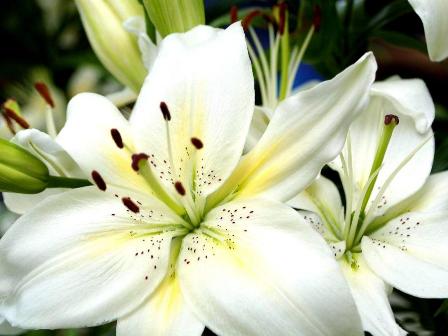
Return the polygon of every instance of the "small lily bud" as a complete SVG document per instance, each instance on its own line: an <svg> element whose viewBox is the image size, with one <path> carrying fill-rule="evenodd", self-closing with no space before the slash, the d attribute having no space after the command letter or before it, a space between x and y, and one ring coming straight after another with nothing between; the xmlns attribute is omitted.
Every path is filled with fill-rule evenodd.
<svg viewBox="0 0 448 336"><path fill-rule="evenodd" d="M164 37L169 34L179 32L185 32L198 25L205 24L205 13L203 0L142 0L148 15L154 25L160 34Z"/></svg>
<svg viewBox="0 0 448 336"><path fill-rule="evenodd" d="M13 143L3 139L0 139L0 192L12 192L28 194L38 193L46 189L49 179L49 171L46 165L39 159L23 148Z"/></svg>
<svg viewBox="0 0 448 336"><path fill-rule="evenodd" d="M130 88L135 92L139 92L147 73L143 63L138 45L137 38L125 30L123 26L124 21L131 17L144 15L143 7L139 4L138 0L115 1L107 0L75 0L83 25L93 49L100 60L103 64L121 83Z"/></svg>

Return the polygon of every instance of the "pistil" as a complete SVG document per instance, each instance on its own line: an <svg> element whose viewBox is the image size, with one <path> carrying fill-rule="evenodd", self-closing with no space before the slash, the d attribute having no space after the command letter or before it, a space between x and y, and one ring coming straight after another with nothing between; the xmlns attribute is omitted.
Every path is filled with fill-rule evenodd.
<svg viewBox="0 0 448 336"><path fill-rule="evenodd" d="M379 169L382 164L389 144L395 128L399 123L399 118L394 115L386 115L384 119L384 125L373 163L370 172L369 176L371 176ZM377 175L375 177L367 190L365 197L363 198L363 202L361 208L361 213L364 213L369 200L373 189L377 179Z"/></svg>

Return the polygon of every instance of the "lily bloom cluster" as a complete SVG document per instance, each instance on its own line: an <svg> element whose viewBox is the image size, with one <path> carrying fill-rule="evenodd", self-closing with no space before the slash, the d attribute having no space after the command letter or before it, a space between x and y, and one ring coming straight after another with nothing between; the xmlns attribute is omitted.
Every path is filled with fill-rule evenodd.
<svg viewBox="0 0 448 336"><path fill-rule="evenodd" d="M129 122L106 98L93 94L80 94L69 102L67 123L54 141L35 130L19 132L14 141L33 148L37 156L48 158L54 173L69 176L88 176L95 185L67 191L51 190L54 194L27 210L28 195L6 194L6 203L23 214L1 240L2 313L9 322L24 328L58 328L92 326L118 319L117 334L134 335L182 333L192 335L201 333L205 325L219 334L270 334L285 333L354 335L362 331L355 305L340 268L322 239L286 202L314 180L323 165L336 157L342 148L349 126L365 102L376 68L373 56L368 54L332 80L284 101L257 146L247 155L241 157L254 109L254 83L243 28L237 23L224 30L200 26L184 34L172 34L163 40L156 59L142 89Z"/></svg>
<svg viewBox="0 0 448 336"><path fill-rule="evenodd" d="M43 181L76 181L75 189L53 188L34 195L4 193L6 205L21 216L0 240L0 312L6 332L17 332L11 326L30 329L80 328L117 321L117 335L200 335L206 326L218 335L361 335L364 329L376 335L400 335L405 333L395 322L386 296L392 287L420 297L448 297L447 222L447 173L430 176L434 146L431 128L435 108L424 84L418 80L393 79L375 84L376 61L370 52L334 78L293 94L290 77L277 97L262 66L256 67L257 77L266 79L263 106L256 106L252 62L257 56L248 44L239 21L224 30L203 26L165 37L157 46L145 44L150 40L132 20L126 27L138 35L141 49L151 56L141 63L150 68L128 121L108 98L93 93L83 93L69 101L67 122L59 134L50 136L33 128L18 132L12 141L47 164L39 172ZM326 163L340 174L346 203L342 203L337 187L319 173ZM295 50L290 64L295 76L304 50ZM138 87L141 80L137 71L132 87ZM273 38L275 55L279 43ZM92 184L86 187L82 179L88 179Z"/></svg>

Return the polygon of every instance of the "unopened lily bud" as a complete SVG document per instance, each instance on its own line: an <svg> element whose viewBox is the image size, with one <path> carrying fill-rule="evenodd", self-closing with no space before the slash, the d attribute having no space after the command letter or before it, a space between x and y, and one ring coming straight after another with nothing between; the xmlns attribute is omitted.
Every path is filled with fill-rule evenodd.
<svg viewBox="0 0 448 336"><path fill-rule="evenodd" d="M205 13L203 0L142 0L149 17L159 33L164 37L169 34L179 32L185 32L198 25L205 24Z"/></svg>
<svg viewBox="0 0 448 336"><path fill-rule="evenodd" d="M93 49L100 60L103 64L121 83L130 88L135 92L139 92L147 73L142 60L136 37L124 29L123 23L131 17L144 15L143 7L139 4L138 0L128 0L124 1L110 0L75 0L83 25Z"/></svg>
<svg viewBox="0 0 448 336"><path fill-rule="evenodd" d="M45 164L35 156L23 148L13 143L3 139L0 139L0 192L12 192L30 194L38 193L46 189L49 179L49 170Z"/></svg>

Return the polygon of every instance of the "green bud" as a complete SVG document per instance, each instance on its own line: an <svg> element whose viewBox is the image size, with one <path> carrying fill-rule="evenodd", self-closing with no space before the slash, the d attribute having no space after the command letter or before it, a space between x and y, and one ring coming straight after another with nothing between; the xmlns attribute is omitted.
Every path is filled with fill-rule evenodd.
<svg viewBox="0 0 448 336"><path fill-rule="evenodd" d="M203 0L142 0L149 17L160 34L164 37L169 34L179 32L185 32L198 25L205 24L205 13Z"/></svg>
<svg viewBox="0 0 448 336"><path fill-rule="evenodd" d="M46 189L50 177L48 168L42 161L23 148L13 143L3 139L0 139L0 191L5 192L12 192L30 194L38 193Z"/></svg>
<svg viewBox="0 0 448 336"><path fill-rule="evenodd" d="M135 92L139 92L147 73L143 63L138 45L137 38L123 28L123 23L129 18L135 16L144 16L144 10L137 0L75 0L83 25L93 49L100 60L103 64L121 83L130 88Z"/></svg>

